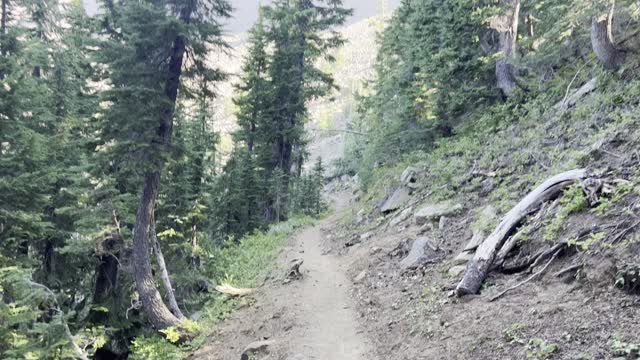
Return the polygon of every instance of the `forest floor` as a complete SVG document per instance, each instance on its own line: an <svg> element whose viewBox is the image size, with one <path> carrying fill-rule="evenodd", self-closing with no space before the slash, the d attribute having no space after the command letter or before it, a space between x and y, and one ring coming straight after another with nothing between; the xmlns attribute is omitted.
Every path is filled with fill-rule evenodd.
<svg viewBox="0 0 640 360"><path fill-rule="evenodd" d="M249 355L247 359L268 359L297 360L317 359L348 360L371 359L369 345L357 321L355 305L351 297L351 283L346 274L347 266L346 259L330 253L330 242L325 235L325 229L333 229L340 220L348 205L348 195L339 193L334 199L334 214L315 225L305 230L293 238L281 256L280 265L266 280L264 285L252 296L251 305L239 310L218 329L207 344L192 357L196 359L240 359L245 349L251 344L264 345L261 350ZM302 279L285 282L285 275L288 264L297 259L304 260L301 267Z"/></svg>

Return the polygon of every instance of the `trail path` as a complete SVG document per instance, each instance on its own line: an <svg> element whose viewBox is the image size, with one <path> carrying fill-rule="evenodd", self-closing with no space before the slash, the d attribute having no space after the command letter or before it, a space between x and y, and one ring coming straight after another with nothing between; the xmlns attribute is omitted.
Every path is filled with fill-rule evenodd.
<svg viewBox="0 0 640 360"><path fill-rule="evenodd" d="M344 273L346 266L341 259L325 252L326 241L321 229L333 227L347 203L345 196L335 200L335 215L304 231L296 237L282 258L283 267L291 260L296 258L305 260L301 268L304 275L303 279L284 285L279 282L266 286L255 295L256 303L236 313L212 339L213 343L207 345L193 357L197 359L239 359L244 347L250 343L266 338L275 340L275 344L269 347L269 355L263 354L256 359L311 360L348 360L371 359L367 352L369 348L363 332L359 331L353 302L349 295L351 282Z"/></svg>

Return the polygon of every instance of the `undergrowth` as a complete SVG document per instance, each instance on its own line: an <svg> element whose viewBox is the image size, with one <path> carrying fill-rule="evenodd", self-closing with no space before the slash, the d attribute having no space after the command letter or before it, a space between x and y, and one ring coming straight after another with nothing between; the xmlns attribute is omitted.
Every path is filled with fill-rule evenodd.
<svg viewBox="0 0 640 360"><path fill-rule="evenodd" d="M359 174L365 194L362 198L372 204L386 195L390 188L397 185L399 174L408 166L419 166L426 170L426 176L421 180L422 192L429 194L430 201L439 201L461 196L468 202L487 196L499 214L506 213L528 191L546 178L560 172L591 165L595 159L592 153L594 145L602 141L611 141L614 136L638 121L633 107L619 105L621 100L630 103L638 102L629 94L638 94L640 90L640 81L618 82L615 75L594 70L594 76L598 76L599 90L586 97L572 109L563 111L548 105L560 101L564 92L542 93L531 97L495 104L477 113L468 114L466 121L456 129L454 136L438 139L428 148L421 146L405 153L398 159L371 167L368 161L362 161L360 167L353 170ZM466 180L472 170L495 174L491 177L476 176ZM566 88L567 82L559 78L551 85L561 89ZM478 190L483 184L489 187L487 195Z"/></svg>
<svg viewBox="0 0 640 360"><path fill-rule="evenodd" d="M273 268L280 252L289 237L298 230L313 223L314 219L310 217L296 217L286 222L274 225L266 232L256 232L243 238L237 243L231 243L227 246L219 248L209 256L212 264L208 272L211 279L216 282L224 282L236 287L256 287L259 277ZM212 293L207 295L197 324L190 323L192 327L200 330L198 336L191 341L184 344L172 343L170 335L165 338L152 332L136 338L133 342L130 359L137 360L151 360L158 359L177 360L186 358L191 352L204 344L207 337L213 333L216 324L225 319L242 302L247 300L232 298L224 294Z"/></svg>

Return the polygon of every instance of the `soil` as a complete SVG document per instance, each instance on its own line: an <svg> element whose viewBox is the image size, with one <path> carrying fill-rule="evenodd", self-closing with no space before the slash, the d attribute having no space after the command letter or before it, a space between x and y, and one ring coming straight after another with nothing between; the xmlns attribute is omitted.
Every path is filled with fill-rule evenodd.
<svg viewBox="0 0 640 360"><path fill-rule="evenodd" d="M359 359L411 360L416 359L638 359L636 347L640 342L640 296L626 293L615 287L615 272L623 257L606 249L581 254L567 253L557 258L543 275L512 291L496 301L488 301L492 296L528 277L529 273L511 274L491 273L479 295L456 298L450 294L462 275L448 275L453 259L471 238L471 224L476 204L467 207L464 212L443 222L417 226L410 218L392 226L389 221L398 214L373 215L363 224L353 225L356 209L347 209L349 196L342 194L337 198L335 215L295 237L283 253L279 273L255 294L253 304L238 311L222 326L203 349L194 355L196 359L239 359L247 344L266 339L275 341L266 350L256 355L254 359L324 360ZM399 264L414 240L427 235L438 247L436 259L418 270L404 271ZM291 259L304 259L302 267L303 279L284 284L282 278ZM566 234L589 227L593 222L592 215L574 217L567 225ZM578 261L584 262L584 269L560 278L552 275ZM631 251L638 242L630 239L628 246L620 248L630 262L638 260L637 252ZM628 237L637 240L638 230ZM622 207L634 206L631 200ZM542 234L531 234L535 238L541 238Z"/></svg>
<svg viewBox="0 0 640 360"><path fill-rule="evenodd" d="M335 198L335 215L304 231L294 238L281 257L281 270L279 275L254 295L255 303L236 312L214 335L209 343L193 356L197 359L240 359L246 346L256 341L269 340L273 341L263 353L255 355L255 359L322 359L343 360L376 359L370 355L370 346L358 322L354 302L350 296L350 281L346 275L346 259L328 253L326 236L323 229L334 228L348 203L345 195ZM303 278L285 283L282 277L288 264L297 258L304 261L301 267Z"/></svg>

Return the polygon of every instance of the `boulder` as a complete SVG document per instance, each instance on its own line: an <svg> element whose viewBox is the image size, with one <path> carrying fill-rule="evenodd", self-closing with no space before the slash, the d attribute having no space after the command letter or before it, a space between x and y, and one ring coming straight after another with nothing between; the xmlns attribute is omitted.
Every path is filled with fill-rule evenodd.
<svg viewBox="0 0 640 360"><path fill-rule="evenodd" d="M424 237L420 237L415 240L413 244L409 253L400 263L401 268L407 270L411 269L415 269L426 264L432 260L436 259L436 253L438 249L428 238Z"/></svg>
<svg viewBox="0 0 640 360"><path fill-rule="evenodd" d="M422 225L430 221L435 220L439 220L441 216L446 216L455 215L459 213L463 210L463 206L460 204L455 204L448 202L444 202L438 204L432 205L428 205L424 206L417 211L414 215L414 220L417 225Z"/></svg>
<svg viewBox="0 0 640 360"><path fill-rule="evenodd" d="M384 214L386 214L396 210L403 206L410 198L411 189L403 186L402 187L396 188L385 200L380 207L380 211Z"/></svg>
<svg viewBox="0 0 640 360"><path fill-rule="evenodd" d="M356 216L356 220L359 225L365 221L365 217L366 213L364 209L360 209L362 210L359 210Z"/></svg>
<svg viewBox="0 0 640 360"><path fill-rule="evenodd" d="M409 207L401 212L401 213L390 221L390 226L396 226L402 222L408 219L413 211L413 207Z"/></svg>
<svg viewBox="0 0 640 360"><path fill-rule="evenodd" d="M413 183L415 183L418 179L418 175L419 171L416 167L409 166L403 171L401 175L400 180L402 184L407 185Z"/></svg>

